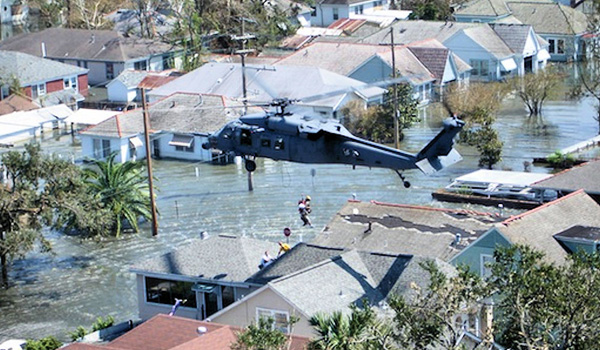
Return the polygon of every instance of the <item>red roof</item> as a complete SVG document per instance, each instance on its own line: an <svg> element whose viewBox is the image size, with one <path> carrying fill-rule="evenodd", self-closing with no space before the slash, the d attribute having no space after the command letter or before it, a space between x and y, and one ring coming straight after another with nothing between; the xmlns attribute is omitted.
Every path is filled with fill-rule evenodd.
<svg viewBox="0 0 600 350"><path fill-rule="evenodd" d="M9 114L18 111L27 111L40 108L30 100L30 99L13 94L0 101L0 115Z"/></svg>
<svg viewBox="0 0 600 350"><path fill-rule="evenodd" d="M194 350L198 349L229 350L231 346L237 339L237 334L241 329L226 325L189 319L181 317L159 314L114 340L106 345L98 345L78 343L71 343L63 349L70 350L136 350L140 349L149 350ZM291 350L304 350L309 339L305 337L292 336ZM207 332L200 336L197 331L198 327L206 327Z"/></svg>

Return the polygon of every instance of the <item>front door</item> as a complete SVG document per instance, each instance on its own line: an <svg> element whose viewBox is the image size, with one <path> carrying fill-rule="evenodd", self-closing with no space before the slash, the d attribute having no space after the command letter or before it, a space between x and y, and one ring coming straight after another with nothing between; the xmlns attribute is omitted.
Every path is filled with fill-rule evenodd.
<svg viewBox="0 0 600 350"><path fill-rule="evenodd" d="M524 58L524 68L526 73L529 73L533 71L533 56L529 56Z"/></svg>
<svg viewBox="0 0 600 350"><path fill-rule="evenodd" d="M155 158L160 158L160 145L159 140L153 140L153 154Z"/></svg>

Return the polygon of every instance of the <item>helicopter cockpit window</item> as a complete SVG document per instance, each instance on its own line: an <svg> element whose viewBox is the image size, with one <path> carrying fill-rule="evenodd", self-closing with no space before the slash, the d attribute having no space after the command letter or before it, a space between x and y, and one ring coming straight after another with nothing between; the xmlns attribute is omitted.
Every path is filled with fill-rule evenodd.
<svg viewBox="0 0 600 350"><path fill-rule="evenodd" d="M284 142L283 138L277 138L275 141L274 145L274 149L277 150L283 150L285 148L284 143Z"/></svg>
<svg viewBox="0 0 600 350"><path fill-rule="evenodd" d="M252 145L251 131L246 129L242 129L241 131L241 135L240 142L242 145Z"/></svg>
<svg viewBox="0 0 600 350"><path fill-rule="evenodd" d="M270 148L271 144L271 140L269 139L261 139L261 146L263 147Z"/></svg>

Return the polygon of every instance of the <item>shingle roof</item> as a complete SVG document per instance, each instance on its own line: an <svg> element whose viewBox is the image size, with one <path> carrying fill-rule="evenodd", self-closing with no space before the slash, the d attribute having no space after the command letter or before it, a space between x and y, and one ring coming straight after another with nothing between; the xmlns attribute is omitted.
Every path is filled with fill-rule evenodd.
<svg viewBox="0 0 600 350"><path fill-rule="evenodd" d="M392 66L391 53L391 47L389 46L366 44L315 42L309 46L290 55L278 61L275 65L290 65L318 67L324 69L343 75L348 76L354 71L374 56L378 56L383 60L391 67ZM395 48L397 70L401 76L405 76L409 78L413 84L420 84L434 79L432 75L413 53L407 51L405 47L399 46Z"/></svg>
<svg viewBox="0 0 600 350"><path fill-rule="evenodd" d="M161 256L148 259L133 266L131 270L165 274L173 274L192 277L200 277L206 279L217 279L221 281L242 282L257 272L261 258L265 251L273 253L279 249L277 243L242 237L220 235L203 240L199 240Z"/></svg>
<svg viewBox="0 0 600 350"><path fill-rule="evenodd" d="M21 34L0 42L0 49L16 51L42 57L42 43L45 47L47 57L57 59L78 59L121 62L137 58L141 58L174 50L174 46L156 40L135 38L131 37L127 38L120 36L117 32L109 30L94 30L59 28L49 28L39 32Z"/></svg>
<svg viewBox="0 0 600 350"><path fill-rule="evenodd" d="M483 16L491 16L495 17L509 15L510 12L504 0L476 0L465 3L456 11L456 15Z"/></svg>
<svg viewBox="0 0 600 350"><path fill-rule="evenodd" d="M569 35L585 33L588 29L588 24L586 15L579 11L555 2L512 2L508 1L507 4L514 16L523 23L531 25L538 34L562 34Z"/></svg>
<svg viewBox="0 0 600 350"><path fill-rule="evenodd" d="M509 47L513 52L521 54L524 52L525 46L530 33L532 29L531 25L517 24L495 23L489 23L491 27Z"/></svg>
<svg viewBox="0 0 600 350"><path fill-rule="evenodd" d="M501 59L513 56L514 52L510 48L490 26L486 24L485 25L464 29L464 33L469 37L479 44L498 59Z"/></svg>
<svg viewBox="0 0 600 350"><path fill-rule="evenodd" d="M330 5L351 5L357 3L364 2L364 0L324 0L319 4Z"/></svg>
<svg viewBox="0 0 600 350"><path fill-rule="evenodd" d="M595 242L600 241L600 227L592 227L586 226L576 225L556 234L555 233L555 237L560 238L566 238L575 239L583 241L593 241Z"/></svg>
<svg viewBox="0 0 600 350"><path fill-rule="evenodd" d="M392 25L394 32L394 42L399 45L403 45L430 39L436 39L442 43L455 33L463 29L485 25L481 23L442 22L440 21L427 21L419 20L417 21L398 21ZM385 28L371 35L359 40L360 43L371 44L380 44L384 43L389 44L391 41L389 28Z"/></svg>
<svg viewBox="0 0 600 350"><path fill-rule="evenodd" d="M406 205L395 205L374 202L370 203L349 201L332 219L321 233L313 240L313 244L333 247L354 248L367 251L374 251L395 254L411 254L421 256L437 258L447 261L465 247L491 228L499 219L494 215L469 211L440 209ZM461 240L460 244L455 244L456 234L460 234Z"/></svg>
<svg viewBox="0 0 600 350"><path fill-rule="evenodd" d="M227 101L221 96L178 93L151 104L149 108L150 122L152 132L163 131L178 133L195 133L206 134L216 131L228 122L239 117L240 112L234 108L224 108L225 106L240 105L231 101ZM141 108L123 113L82 131L82 135L94 135L119 138L132 136L144 131L142 110Z"/></svg>
<svg viewBox="0 0 600 350"><path fill-rule="evenodd" d="M445 49L446 47L442 43L435 39L426 40L409 44L408 46L412 48L430 48ZM457 70L462 73L467 71L471 71L472 67L459 57L455 54L451 52L451 56L456 65Z"/></svg>
<svg viewBox="0 0 600 350"><path fill-rule="evenodd" d="M429 259L407 255L396 255L366 252L351 250L340 255L269 283L269 287L273 289L296 307L305 315L309 317L319 312L328 314L334 311L348 312L350 303L359 304L365 298L376 305L391 295L401 295L410 300L414 295L413 284L426 289L429 282L429 276L419 264ZM437 260L433 261L445 273L453 274L453 268L448 264Z"/></svg>
<svg viewBox="0 0 600 350"><path fill-rule="evenodd" d="M419 60L433 75L436 79L441 82L443 78L446 66L450 52L448 49L440 48L411 47L410 47L409 49Z"/></svg>
<svg viewBox="0 0 600 350"><path fill-rule="evenodd" d="M30 100L26 98L13 94L0 101L0 115L8 114L19 111L27 111L40 108Z"/></svg>
<svg viewBox="0 0 600 350"><path fill-rule="evenodd" d="M600 227L600 206L589 196L580 190L534 209L506 220L497 226L498 230L514 244L525 244L545 253L548 261L556 263L564 263L567 253L553 236L575 225Z"/></svg>
<svg viewBox="0 0 600 350"><path fill-rule="evenodd" d="M110 86L114 81L121 82L124 86L128 88L132 88L137 87L144 78L148 75L148 71L141 71L131 70L127 69L120 73L119 76L109 83Z"/></svg>
<svg viewBox="0 0 600 350"><path fill-rule="evenodd" d="M596 195L600 193L600 160L594 160L561 172L545 180L533 184L532 188L552 189L570 192L582 189L587 193Z"/></svg>
<svg viewBox="0 0 600 350"><path fill-rule="evenodd" d="M364 84L356 80L316 67L279 65L270 67L262 66L246 65L247 98L253 101L270 101L275 98L285 98L298 99L323 93L335 91L352 86L359 86ZM232 98L243 98L241 65L234 63L222 63L210 62L191 72L150 92L154 96L163 96L178 92L203 93L217 94ZM310 103L321 106L338 106L344 96L341 94L330 98ZM368 97L383 94L386 90L376 87L361 89L360 93Z"/></svg>
<svg viewBox="0 0 600 350"><path fill-rule="evenodd" d="M22 86L28 86L34 83L52 81L75 75L81 75L87 73L87 69L50 60L19 52L0 50L0 81L9 82L13 76L17 78Z"/></svg>
<svg viewBox="0 0 600 350"><path fill-rule="evenodd" d="M261 270L247 280L249 282L261 284L265 284L270 281L298 271L322 261L338 255L342 253L343 249L326 247L311 244L299 243L289 251L278 258L277 260Z"/></svg>

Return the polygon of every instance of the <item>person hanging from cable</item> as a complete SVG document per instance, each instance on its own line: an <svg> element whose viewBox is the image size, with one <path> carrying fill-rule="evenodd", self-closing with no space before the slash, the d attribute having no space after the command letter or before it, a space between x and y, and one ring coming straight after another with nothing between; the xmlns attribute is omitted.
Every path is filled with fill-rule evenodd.
<svg viewBox="0 0 600 350"><path fill-rule="evenodd" d="M312 228L312 224L309 217L309 213L307 210L306 206L305 201L300 201L298 205L298 209L300 216L300 217L303 222L303 226L307 226L307 225Z"/></svg>

